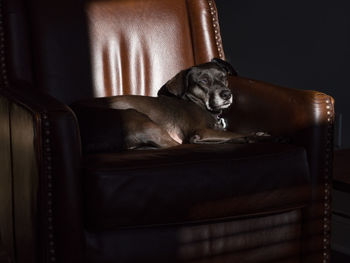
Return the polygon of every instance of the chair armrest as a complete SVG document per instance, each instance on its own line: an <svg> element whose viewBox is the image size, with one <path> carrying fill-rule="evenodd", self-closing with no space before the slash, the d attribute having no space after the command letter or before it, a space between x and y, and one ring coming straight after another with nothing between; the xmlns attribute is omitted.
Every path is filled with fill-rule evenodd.
<svg viewBox="0 0 350 263"><path fill-rule="evenodd" d="M79 129L75 116L69 107L46 94L41 93L21 83L11 87L11 89L0 89L0 113L2 117L0 121L0 133L1 153L9 157L0 159L1 165L7 168L1 176L1 181L8 182L7 186L14 190L6 199L14 205L6 210L8 217L12 217L14 245L18 262L47 262L59 255L56 259L62 262L80 262L83 244L81 187L80 174L81 152ZM9 232L6 239L11 239Z"/></svg>
<svg viewBox="0 0 350 263"><path fill-rule="evenodd" d="M229 84L235 97L235 101L228 112L223 115L227 120L229 130L240 132L265 131L273 135L284 136L291 138L292 143L304 147L307 152L312 183L322 185L330 191L329 185L331 174L333 150L334 108L334 100L332 97L320 92L314 91L285 88L257 81L239 77L230 77ZM315 199L320 199L324 198L324 189L314 188L319 190L313 194Z"/></svg>
<svg viewBox="0 0 350 263"><path fill-rule="evenodd" d="M235 97L235 101L228 114L226 114L231 129L244 131L259 130L266 130L276 135L287 134L294 134L299 131L316 125L319 126L332 124L334 113L334 102L333 98L323 93L315 91L294 89L281 87L258 81L237 77L230 77L229 84Z"/></svg>
<svg viewBox="0 0 350 263"><path fill-rule="evenodd" d="M229 130L240 132L265 131L273 135L286 136L292 138L292 143L304 147L307 151L312 179L313 183L323 184L325 178L328 181L331 174L331 165L333 144L334 100L332 97L320 92L314 91L285 88L257 81L239 77L230 77L229 84L235 97L234 102L229 111L222 116L227 120ZM318 178L322 172L323 179Z"/></svg>
<svg viewBox="0 0 350 263"><path fill-rule="evenodd" d="M304 209L304 215L305 225L303 229L305 243L302 247L303 254L310 255L310 259L305 259L306 263L315 260L314 255L318 262L328 258L330 249L331 192L333 147L334 113L334 98L320 92L284 88L261 82L238 77L231 77L229 83L235 98L235 103L223 117L227 119L229 130L240 132L265 131L273 135L288 136L293 144L303 146L307 152L312 188L312 199L308 208Z"/></svg>

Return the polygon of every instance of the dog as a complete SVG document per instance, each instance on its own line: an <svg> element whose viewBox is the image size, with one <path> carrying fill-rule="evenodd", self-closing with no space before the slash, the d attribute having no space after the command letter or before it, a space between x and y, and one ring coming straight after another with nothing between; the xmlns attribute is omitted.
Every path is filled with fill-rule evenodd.
<svg viewBox="0 0 350 263"><path fill-rule="evenodd" d="M220 116L222 111L230 107L233 102L233 94L228 85L228 75L238 75L229 63L219 58L215 58L210 61L181 71L162 86L158 92L158 97L153 97L133 95L127 95L98 98L78 102L73 105L78 118L83 114L87 114L101 110L108 111L111 116L116 115L123 131L123 148L128 149L167 148L186 143L197 144L215 144L228 142L239 143L255 142L260 138L268 136L268 134L261 132L246 135L236 133L226 130L226 123ZM89 123L89 116L84 116Z"/></svg>

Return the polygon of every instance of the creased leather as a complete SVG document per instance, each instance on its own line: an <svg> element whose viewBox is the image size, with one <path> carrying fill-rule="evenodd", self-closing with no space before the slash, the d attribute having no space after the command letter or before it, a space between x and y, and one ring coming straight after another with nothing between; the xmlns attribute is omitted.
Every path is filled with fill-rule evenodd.
<svg viewBox="0 0 350 263"><path fill-rule="evenodd" d="M194 64L191 38L186 1L179 1L165 0L161 1L149 0L132 1L92 1L87 4L86 9L88 21L94 88L94 95L99 97L125 94L156 95L157 90L172 76L182 69Z"/></svg>

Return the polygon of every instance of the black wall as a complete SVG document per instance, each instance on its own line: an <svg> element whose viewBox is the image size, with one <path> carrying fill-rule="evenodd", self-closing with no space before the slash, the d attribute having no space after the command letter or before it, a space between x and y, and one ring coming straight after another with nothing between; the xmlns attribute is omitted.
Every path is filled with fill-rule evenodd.
<svg viewBox="0 0 350 263"><path fill-rule="evenodd" d="M343 148L350 148L350 81L349 77L350 71L350 0L290 0L286 1L276 0L243 0L239 1L233 0L216 0L226 57L234 66L240 75L292 88L317 90L335 97L337 118L341 115L342 123L338 122L337 127L342 127L336 134L342 133L341 139L336 141Z"/></svg>

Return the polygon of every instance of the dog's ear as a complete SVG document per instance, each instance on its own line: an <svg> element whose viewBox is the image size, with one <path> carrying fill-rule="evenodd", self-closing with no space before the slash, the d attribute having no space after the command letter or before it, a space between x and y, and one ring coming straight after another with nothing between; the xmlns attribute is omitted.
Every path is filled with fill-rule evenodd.
<svg viewBox="0 0 350 263"><path fill-rule="evenodd" d="M214 58L210 61L215 63L219 66L225 70L228 74L229 75L237 76L237 72L236 71L230 63L219 58Z"/></svg>
<svg viewBox="0 0 350 263"><path fill-rule="evenodd" d="M164 84L158 92L158 96L160 95L171 96L182 97L183 95L186 91L188 87L188 74L190 70L191 69L187 69L181 71L177 74L171 79Z"/></svg>

